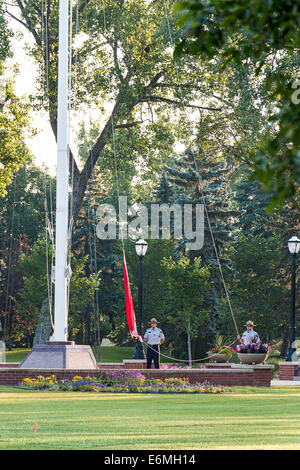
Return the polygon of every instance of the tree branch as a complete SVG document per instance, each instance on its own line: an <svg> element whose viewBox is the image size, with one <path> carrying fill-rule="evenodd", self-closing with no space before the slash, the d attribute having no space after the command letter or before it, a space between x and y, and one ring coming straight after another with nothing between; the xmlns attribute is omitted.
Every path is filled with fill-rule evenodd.
<svg viewBox="0 0 300 470"><path fill-rule="evenodd" d="M141 124L145 121L142 120L140 121L135 121L130 123L126 123L120 124L114 126L115 129L122 128L130 128Z"/></svg>
<svg viewBox="0 0 300 470"><path fill-rule="evenodd" d="M186 104L182 103L182 102L167 98L159 96L156 96L150 95L148 96L144 96L140 98L138 102L140 103L145 102L155 102L159 103L160 102L164 102L168 104L185 107L189 107L193 108L206 110L213 111L221 111L221 108L217 108L201 106L188 103Z"/></svg>
<svg viewBox="0 0 300 470"><path fill-rule="evenodd" d="M84 0L81 4L78 9L78 12L81 13L81 11L85 9L90 1L91 0Z"/></svg>
<svg viewBox="0 0 300 470"><path fill-rule="evenodd" d="M6 10L5 14L6 13L12 18L18 22L23 26L29 30L31 33L31 31L27 25L26 23L25 23L21 20L15 16L7 10Z"/></svg>
<svg viewBox="0 0 300 470"><path fill-rule="evenodd" d="M121 82L125 81L119 65L117 52L118 50L117 43L115 40L113 47L112 45L113 53L114 63L116 70L118 76Z"/></svg>
<svg viewBox="0 0 300 470"><path fill-rule="evenodd" d="M41 42L39 37L37 33L31 24L31 21L26 12L26 10L24 6L21 1L22 0L16 0L17 3L25 20L27 24L27 26L26 26L33 35L37 44L40 46L41 46Z"/></svg>
<svg viewBox="0 0 300 470"><path fill-rule="evenodd" d="M119 109L119 104L117 99L114 107L110 117L107 121L105 126L99 136L96 142L91 150L83 168L76 182L76 189L73 201L72 213L75 226L82 203L87 185L87 183L92 173L94 167L106 143L108 135L111 134L115 117Z"/></svg>
<svg viewBox="0 0 300 470"><path fill-rule="evenodd" d="M164 75L164 72L160 71L162 72L158 72L152 79L149 84L145 86L145 89L150 88L151 88L161 85L157 83L160 78Z"/></svg>

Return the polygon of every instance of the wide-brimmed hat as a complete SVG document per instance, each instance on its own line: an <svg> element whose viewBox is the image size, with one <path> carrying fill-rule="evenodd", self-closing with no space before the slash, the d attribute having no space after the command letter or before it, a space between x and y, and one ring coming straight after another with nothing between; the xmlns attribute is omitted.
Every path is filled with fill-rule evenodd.
<svg viewBox="0 0 300 470"><path fill-rule="evenodd" d="M160 323L155 319L157 318L152 318L149 323L158 323L156 324Z"/></svg>
<svg viewBox="0 0 300 470"><path fill-rule="evenodd" d="M249 322L248 320L244 326L252 326L252 327L256 326L253 322L249 320Z"/></svg>

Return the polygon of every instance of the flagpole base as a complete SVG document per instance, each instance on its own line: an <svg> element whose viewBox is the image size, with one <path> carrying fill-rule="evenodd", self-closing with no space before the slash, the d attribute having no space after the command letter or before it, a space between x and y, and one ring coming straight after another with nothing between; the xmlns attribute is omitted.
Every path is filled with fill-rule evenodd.
<svg viewBox="0 0 300 470"><path fill-rule="evenodd" d="M28 369L72 369L76 370L80 369L87 370L94 370L99 369L90 345L77 345L72 341L49 341L44 344L36 345L33 348L23 361L20 363L19 368Z"/></svg>

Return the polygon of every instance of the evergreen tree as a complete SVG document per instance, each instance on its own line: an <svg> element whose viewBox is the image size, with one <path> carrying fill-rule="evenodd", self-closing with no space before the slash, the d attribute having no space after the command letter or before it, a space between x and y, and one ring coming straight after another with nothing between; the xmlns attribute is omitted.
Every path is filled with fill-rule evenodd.
<svg viewBox="0 0 300 470"><path fill-rule="evenodd" d="M194 351L200 354L204 352L203 347L207 342L212 341L212 337L216 334L218 327L219 308L225 297L224 288L215 251L216 248L222 269L227 265L229 261L224 251L227 244L231 239L238 213L232 206L232 193L231 184L236 167L230 159L224 160L213 159L202 152L196 157L192 150L187 150L181 159L175 160L173 166L168 168L168 179L173 185L173 192L177 193L176 202L180 203L205 204L204 245L202 249L189 252L189 257L193 259L200 256L204 265L211 265L211 286L205 298L204 307L210 314L205 325L201 325L199 334L194 346ZM181 249L185 248L183 243Z"/></svg>
<svg viewBox="0 0 300 470"><path fill-rule="evenodd" d="M290 312L288 296L286 289L291 277L290 256L287 247L287 240L299 230L300 211L299 196L293 200L287 201L281 211L274 209L271 214L267 212L267 208L273 195L262 191L259 183L255 181L249 181L249 169L241 166L239 170L239 177L234 187L234 193L233 204L240 213L239 220L233 242L229 248L234 251L234 245L238 245L240 235L247 236L249 240L249 247L246 254L249 266L253 261L254 251L260 262L265 264L265 246L270 250L272 245L273 253L277 252L278 258L275 264L276 273L272 274L272 279L275 279L282 293L282 301L281 310L276 307L270 318L270 325L276 320L276 326L272 328L277 330L277 337L282 340L281 347L281 354L284 358L287 352L289 333ZM227 274L238 278L239 274L236 269L240 270L241 277L247 274L243 273L244 265L235 262L231 266L231 271ZM262 237L255 252L252 241L253 237ZM255 312L265 311L263 298L261 298L261 306L257 303ZM265 283L271 293L273 280ZM299 309L300 301L297 295L296 309ZM232 284L233 295L235 290ZM231 258L231 254L227 255Z"/></svg>
<svg viewBox="0 0 300 470"><path fill-rule="evenodd" d="M44 171L29 161L15 174L13 181L6 189L6 195L0 199L0 223L1 227L0 238L0 325L2 325L2 335L10 338L11 327L15 313L14 300L18 298L18 293L23 285L23 272L19 260L20 254L28 252L38 238L46 237L45 218L45 198L46 198L49 215L51 220L51 207L55 205L55 180ZM51 269L49 265L49 275Z"/></svg>

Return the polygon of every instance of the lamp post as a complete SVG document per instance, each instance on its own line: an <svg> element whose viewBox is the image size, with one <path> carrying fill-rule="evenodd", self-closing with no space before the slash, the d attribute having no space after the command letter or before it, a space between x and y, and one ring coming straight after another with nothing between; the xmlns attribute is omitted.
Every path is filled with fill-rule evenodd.
<svg viewBox="0 0 300 470"><path fill-rule="evenodd" d="M292 256L292 268L291 291L291 308L290 331L290 343L288 353L286 359L289 362L294 361L298 361L295 344L295 333L296 329L295 318L295 313L296 291L296 257L300 249L300 241L295 235L288 240L288 249Z"/></svg>
<svg viewBox="0 0 300 470"><path fill-rule="evenodd" d="M136 253L139 259L138 280L138 310L137 329L138 333L142 336L142 306L143 284L143 259L147 251L148 245L146 241L140 238L135 244ZM145 359L144 353L141 342L138 340L136 344L136 347L134 355L134 359Z"/></svg>

